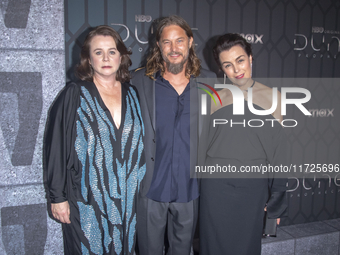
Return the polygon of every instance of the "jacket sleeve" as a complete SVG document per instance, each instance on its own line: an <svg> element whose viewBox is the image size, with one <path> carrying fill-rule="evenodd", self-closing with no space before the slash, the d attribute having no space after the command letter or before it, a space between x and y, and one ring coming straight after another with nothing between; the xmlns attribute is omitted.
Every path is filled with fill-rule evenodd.
<svg viewBox="0 0 340 255"><path fill-rule="evenodd" d="M62 91L56 99L50 110L45 130L44 145L44 170L47 178L48 194L52 203L60 203L68 200L67 197L67 170L68 162L70 159L70 142L72 138L72 128L75 124L76 118L76 107L79 101L79 90L76 84L70 84Z"/></svg>
<svg viewBox="0 0 340 255"><path fill-rule="evenodd" d="M268 180L269 192L269 199L267 203L267 209L268 217L272 219L279 218L287 216L288 201L286 191L287 187L286 186L288 180L286 174L288 173L273 173ZM279 123L275 123L280 127L275 129L276 131L271 137L271 148L270 153L269 164L274 167L276 166L281 167L287 166L287 146L287 138L284 130Z"/></svg>

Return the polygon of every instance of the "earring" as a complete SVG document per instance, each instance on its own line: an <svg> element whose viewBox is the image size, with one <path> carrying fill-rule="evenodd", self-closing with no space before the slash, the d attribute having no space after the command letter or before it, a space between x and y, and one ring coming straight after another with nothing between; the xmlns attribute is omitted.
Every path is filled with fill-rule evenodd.
<svg viewBox="0 0 340 255"><path fill-rule="evenodd" d="M223 84L226 84L226 74L224 72L224 80Z"/></svg>

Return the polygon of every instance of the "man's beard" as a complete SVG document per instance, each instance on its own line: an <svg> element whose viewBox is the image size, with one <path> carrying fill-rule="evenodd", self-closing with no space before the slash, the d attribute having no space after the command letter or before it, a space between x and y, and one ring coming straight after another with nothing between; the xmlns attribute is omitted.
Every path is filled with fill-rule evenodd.
<svg viewBox="0 0 340 255"><path fill-rule="evenodd" d="M170 53L166 55L177 54L183 56L183 59L180 63L171 63L167 57L162 53L163 58L165 62L167 71L171 73L176 75L177 74L181 72L182 72L184 65L187 62L189 54L188 54L185 56L184 57L182 53L178 52L170 52Z"/></svg>

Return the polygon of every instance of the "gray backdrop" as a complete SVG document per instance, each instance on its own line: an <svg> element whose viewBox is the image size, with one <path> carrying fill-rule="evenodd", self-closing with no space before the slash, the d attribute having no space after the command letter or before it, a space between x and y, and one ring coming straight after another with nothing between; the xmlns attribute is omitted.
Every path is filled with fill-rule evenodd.
<svg viewBox="0 0 340 255"><path fill-rule="evenodd" d="M211 55L211 48L217 35L229 32L242 33L253 45L255 61L253 65L253 77L273 77L332 78L330 82L304 84L311 92L313 98L307 106L314 116L306 118L293 111L288 113L299 120L299 126L288 132L292 161L300 163L339 163L340 149L339 118L338 114L340 98L338 77L340 77L340 1L270 0L265 1L235 0L139 0L64 0L1 0L0 5L0 130L0 223L0 254L62 254L62 238L60 225L51 219L48 212L42 169L42 141L47 113L52 102L67 80L75 79L71 72L78 59L80 46L89 27L105 24L110 25L118 31L132 51L133 69L143 65L153 31L154 19L176 13L185 18L193 29L197 52L204 68L214 71L221 77ZM340 217L340 180L334 179L293 179L289 180L289 217L282 224L292 224L336 218Z"/></svg>
<svg viewBox="0 0 340 255"><path fill-rule="evenodd" d="M175 14L184 17L193 30L196 50L204 68L212 70L221 78L222 74L218 69L211 53L216 37L227 32L240 33L252 44L254 57L253 68L253 78L301 78L297 86L306 88L311 92L312 98L305 107L312 112L312 117L306 117L297 109L289 108L286 119L298 119L298 126L287 130L290 147L290 161L295 164L339 164L340 148L340 119L338 115L340 104L339 82L340 72L340 3L339 1L273 0L260 1L240 0L179 0L105 1L83 0L77 1L67 0L65 4L65 47L67 79L75 79L73 73L74 67L79 61L80 48L90 27L105 24L110 25L119 32L125 43L132 51L132 70L144 65L149 46L153 44L153 31L159 17ZM315 178L315 179L297 179L292 176L289 182L289 217L282 221L282 225L287 225L336 218L340 217L340 180ZM321 83L317 78L324 78ZM329 82L326 78L332 78Z"/></svg>
<svg viewBox="0 0 340 255"><path fill-rule="evenodd" d="M1 13L0 18L0 125L0 207L1 213L0 254L45 254L62 254L62 237L59 224L52 220L48 216L42 169L42 142L47 112L58 91L65 85L64 6L63 1L57 0L9 0L0 2Z"/></svg>

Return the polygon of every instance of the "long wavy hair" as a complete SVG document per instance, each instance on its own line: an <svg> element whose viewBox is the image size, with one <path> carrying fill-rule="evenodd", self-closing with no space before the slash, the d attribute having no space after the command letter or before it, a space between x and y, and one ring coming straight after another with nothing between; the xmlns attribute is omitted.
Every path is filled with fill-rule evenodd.
<svg viewBox="0 0 340 255"><path fill-rule="evenodd" d="M90 47L92 39L97 35L110 36L114 39L117 49L121 56L121 63L119 68L116 74L116 80L122 82L129 82L130 78L130 74L128 69L132 63L130 59L131 52L127 49L120 36L114 29L106 25L102 25L93 29L87 36L82 46L80 57L80 63L77 67L75 72L76 76L82 80L87 81L93 82L93 77L94 73L93 69L90 64L89 59L90 61Z"/></svg>
<svg viewBox="0 0 340 255"><path fill-rule="evenodd" d="M164 28L171 25L176 25L182 28L186 33L189 38L193 38L193 34L191 29L187 22L183 18L176 15L172 15L164 18L159 21L156 33L156 41L159 42ZM152 79L154 79L154 74L158 71L165 72L164 62L161 51L157 44L155 44L150 54L147 59L146 70L146 75ZM185 74L188 78L192 75L196 77L200 75L201 62L198 58L195 52L195 45L194 40L189 50L189 54L186 67Z"/></svg>

